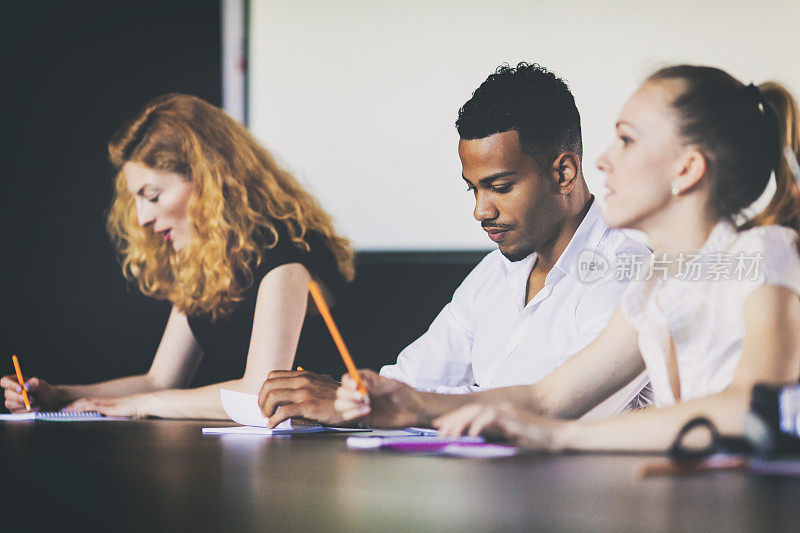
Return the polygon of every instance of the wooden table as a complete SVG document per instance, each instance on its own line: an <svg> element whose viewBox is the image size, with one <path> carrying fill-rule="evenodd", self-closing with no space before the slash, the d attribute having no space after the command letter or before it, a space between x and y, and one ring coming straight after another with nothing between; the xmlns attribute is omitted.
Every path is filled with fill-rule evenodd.
<svg viewBox="0 0 800 533"><path fill-rule="evenodd" d="M800 531L800 480L759 477L739 472L719 472L683 477L639 478L638 469L656 458L644 456L606 455L529 455L496 460L415 457L385 452L347 450L344 435L314 435L283 437L223 436L201 435L201 428L212 422L144 420L125 422L0 422L2 517L0 531L12 531L5 526L23 526L19 531L96 531L113 531L432 530L437 531L522 529L552 531Z"/></svg>

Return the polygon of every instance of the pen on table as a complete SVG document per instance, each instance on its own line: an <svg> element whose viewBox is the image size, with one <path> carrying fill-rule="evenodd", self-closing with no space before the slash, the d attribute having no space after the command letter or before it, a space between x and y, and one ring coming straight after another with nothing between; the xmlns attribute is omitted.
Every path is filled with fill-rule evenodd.
<svg viewBox="0 0 800 533"><path fill-rule="evenodd" d="M661 460L646 464L639 471L639 477L649 477L665 475L684 475L723 470L745 470L749 461L747 457L740 455L736 455L716 454L703 459L692 461L677 461L670 459Z"/></svg>
<svg viewBox="0 0 800 533"><path fill-rule="evenodd" d="M12 355L12 361L15 368L16 375L19 382L25 405L27 411L31 411L31 407L30 403L25 387L18 359L16 355Z"/></svg>
<svg viewBox="0 0 800 533"><path fill-rule="evenodd" d="M334 322L320 289L316 282L312 281L309 282L309 291L329 330L346 366L350 376L355 382L359 391L362 395L367 396L367 391L337 327Z"/></svg>

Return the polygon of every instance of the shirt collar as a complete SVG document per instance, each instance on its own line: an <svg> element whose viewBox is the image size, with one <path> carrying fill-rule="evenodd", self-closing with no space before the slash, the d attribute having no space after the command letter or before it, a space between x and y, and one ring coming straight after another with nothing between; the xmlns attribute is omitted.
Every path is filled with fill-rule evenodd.
<svg viewBox="0 0 800 533"><path fill-rule="evenodd" d="M593 199L590 207L569 243L555 264L553 270L557 269L565 274L570 276L577 280L581 280L579 273L580 257L587 250L597 255L602 237L610 230L603 218L601 209L597 200Z"/></svg>

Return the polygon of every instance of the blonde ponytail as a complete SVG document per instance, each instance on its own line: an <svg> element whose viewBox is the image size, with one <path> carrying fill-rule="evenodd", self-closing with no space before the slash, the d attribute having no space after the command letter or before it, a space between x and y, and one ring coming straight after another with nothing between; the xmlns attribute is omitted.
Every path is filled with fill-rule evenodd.
<svg viewBox="0 0 800 533"><path fill-rule="evenodd" d="M796 100L784 86L776 82L767 82L759 86L765 100L775 114L779 131L777 153L777 162L774 169L776 188L773 198L764 210L748 222L747 226L774 225L781 225L792 228L800 233L800 190L798 170L798 157L800 157L800 116Z"/></svg>

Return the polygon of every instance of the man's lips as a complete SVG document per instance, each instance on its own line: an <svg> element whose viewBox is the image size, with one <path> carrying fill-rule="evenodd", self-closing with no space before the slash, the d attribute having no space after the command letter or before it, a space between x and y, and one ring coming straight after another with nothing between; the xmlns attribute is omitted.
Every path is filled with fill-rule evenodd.
<svg viewBox="0 0 800 533"><path fill-rule="evenodd" d="M488 228L484 228L488 235L491 240L495 242L499 242L503 240L510 230L511 229Z"/></svg>

